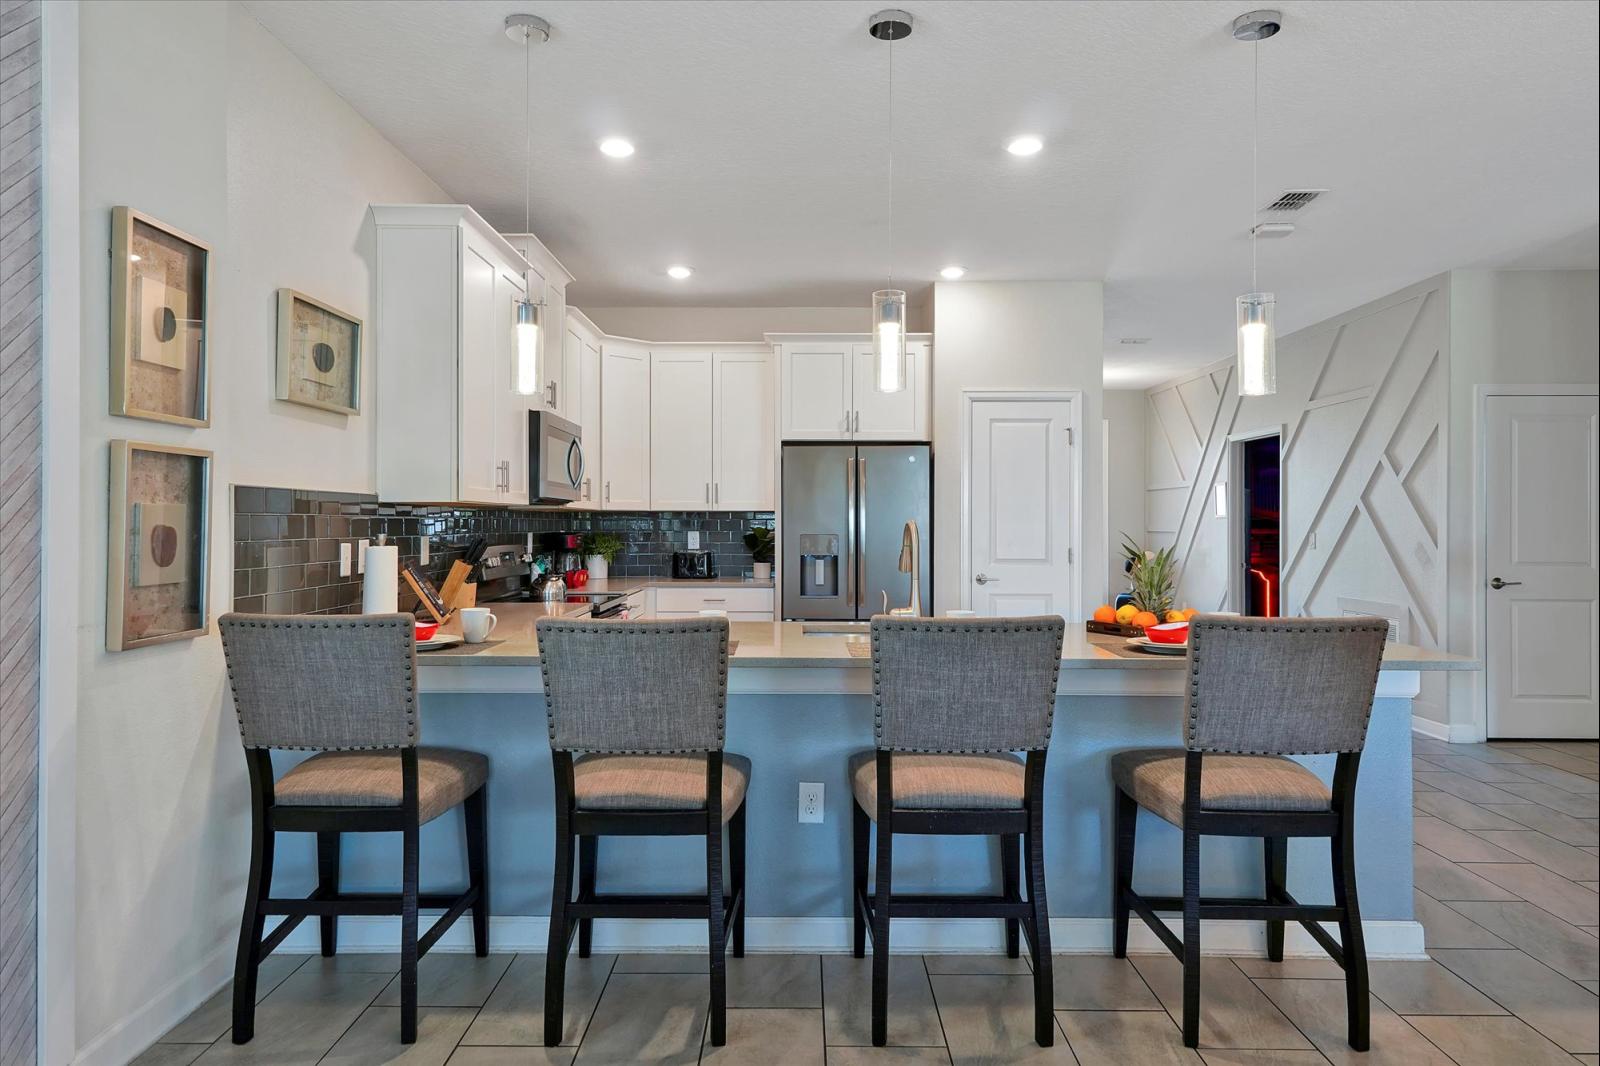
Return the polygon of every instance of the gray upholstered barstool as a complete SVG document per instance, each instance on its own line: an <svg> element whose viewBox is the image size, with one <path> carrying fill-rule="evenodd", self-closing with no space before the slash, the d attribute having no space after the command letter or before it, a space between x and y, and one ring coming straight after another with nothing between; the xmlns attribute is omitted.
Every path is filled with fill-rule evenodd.
<svg viewBox="0 0 1600 1066"><path fill-rule="evenodd" d="M725 1045L726 938L731 926L734 957L742 957L744 944L745 800L751 770L749 759L723 751L728 660L728 623L725 617L660 621L539 620L537 634L547 705L555 784L555 857L545 989L545 1045L556 1046L561 1040L566 961L575 929L581 958L590 954L594 918L690 918L708 922L712 1045ZM595 887L599 836L704 836L707 885L705 896L598 894ZM728 831L730 889L724 892L723 826ZM578 892L573 899L573 844L578 850Z"/></svg>
<svg viewBox="0 0 1600 1066"><path fill-rule="evenodd" d="M1354 848L1355 785L1388 627L1381 617L1270 619L1201 615L1190 622L1185 747L1122 751L1111 760L1115 788L1114 955L1125 958L1130 910L1137 913L1183 965L1183 1037L1187 1047L1198 1047L1201 918L1266 920L1269 958L1282 960L1285 919L1297 920L1346 972L1349 1045L1367 1051L1369 1022L1367 965L1355 883ZM1200 896L1200 837L1207 835L1262 837L1264 845L1265 889L1262 899L1205 899ZM1183 893L1181 897L1146 897L1132 891L1137 812L1141 806L1183 830ZM1287 837L1330 838L1334 902L1332 906L1299 904L1285 889ZM1285 756L1337 753L1331 791L1315 773ZM1183 912L1181 941L1156 916L1159 911ZM1316 923L1336 920L1341 933L1337 943Z"/></svg>
<svg viewBox="0 0 1600 1066"><path fill-rule="evenodd" d="M875 1046L886 1044L890 924L893 917L1004 918L1008 956L1019 956L1018 929L1026 930L1033 967L1037 1044L1053 1044L1053 981L1043 857L1043 784L1065 625L1060 616L956 620L876 616L871 622L876 748L850 757L849 770L854 794L853 839L854 955L862 958L869 925L873 943L872 1035ZM895 834L999 836L1003 887L999 895L892 895L892 840ZM873 823L877 828L875 888L868 893L868 864ZM1019 882L1019 850L1024 856L1028 898L1023 898Z"/></svg>
<svg viewBox="0 0 1600 1066"><path fill-rule="evenodd" d="M486 811L487 757L474 752L420 746L415 680L414 618L408 614L345 616L280 616L228 614L220 619L220 630L249 773L253 820L252 851L233 987L233 1043L246 1043L253 1037L258 966L307 915L320 917L322 955L335 955L337 915L398 915L401 920L401 1040L414 1043L417 1029L417 962L456 919L471 908L477 956L488 954L488 906ZM418 827L459 805L464 805L469 889L459 895L418 893ZM338 889L341 832L400 832L403 840L401 892L344 894ZM270 898L276 833L309 832L318 836L318 887L306 898ZM274 780L272 749L319 751ZM441 908L445 913L419 938L418 908ZM268 915L287 916L269 935L262 937Z"/></svg>

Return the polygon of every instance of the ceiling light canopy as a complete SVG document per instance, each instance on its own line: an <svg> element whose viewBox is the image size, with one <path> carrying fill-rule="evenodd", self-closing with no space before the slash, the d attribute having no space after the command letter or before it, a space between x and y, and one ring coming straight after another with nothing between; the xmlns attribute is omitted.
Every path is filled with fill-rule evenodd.
<svg viewBox="0 0 1600 1066"><path fill-rule="evenodd" d="M1034 135L1023 135L1013 138L1006 146L1006 150L1011 154L1022 157L1032 156L1040 152L1043 147L1042 139Z"/></svg>
<svg viewBox="0 0 1600 1066"><path fill-rule="evenodd" d="M617 159L627 158L635 154L635 147L631 141L621 137L611 136L601 140L598 146L600 151L606 156Z"/></svg>
<svg viewBox="0 0 1600 1066"><path fill-rule="evenodd" d="M947 280L958 280L965 276L966 271L963 267L956 265L951 265L943 268L940 272L940 276Z"/></svg>
<svg viewBox="0 0 1600 1066"><path fill-rule="evenodd" d="M692 268L686 265L676 264L668 267L666 272L668 276L676 280L685 280L691 277L694 272Z"/></svg>

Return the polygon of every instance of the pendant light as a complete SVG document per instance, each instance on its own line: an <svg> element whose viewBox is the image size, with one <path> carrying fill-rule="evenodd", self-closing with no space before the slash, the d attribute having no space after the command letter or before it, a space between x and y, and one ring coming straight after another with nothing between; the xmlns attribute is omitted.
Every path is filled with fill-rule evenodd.
<svg viewBox="0 0 1600 1066"><path fill-rule="evenodd" d="M525 296L515 304L514 327L514 389L518 395L531 396L540 392L541 371L540 360L543 303L529 300ZM525 181L525 233L531 232L531 171L533 148L533 130L531 118L531 45L548 41L550 28L548 21L533 15L513 14L506 17L504 27L506 35L512 40L523 44L525 55L525 116L526 138Z"/></svg>
<svg viewBox="0 0 1600 1066"><path fill-rule="evenodd" d="M872 293L872 338L876 370L875 379L877 391L885 393L901 392L906 386L906 292L892 287L893 250L893 191L894 159L893 128L894 78L893 43L908 37L912 31L913 16L900 9L885 9L869 19L869 33L873 38L889 43L888 118L888 208L889 252L886 288Z"/></svg>
<svg viewBox="0 0 1600 1066"><path fill-rule="evenodd" d="M1232 34L1236 40L1252 44L1253 79L1251 216L1250 238L1252 265L1252 291L1236 298L1238 392L1242 396L1270 395L1276 392L1275 297L1273 293L1259 291L1257 279L1258 156L1259 138L1259 43L1277 34L1281 28L1282 14L1274 10L1256 10L1234 19Z"/></svg>

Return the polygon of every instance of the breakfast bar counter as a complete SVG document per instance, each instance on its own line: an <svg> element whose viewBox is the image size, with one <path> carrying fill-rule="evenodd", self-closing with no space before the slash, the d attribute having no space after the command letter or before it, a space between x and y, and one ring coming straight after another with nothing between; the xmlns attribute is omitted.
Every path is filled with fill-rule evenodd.
<svg viewBox="0 0 1600 1066"><path fill-rule="evenodd" d="M732 622L726 748L750 758L748 932L751 950L848 951L851 792L846 759L874 743L869 644L864 625ZM492 640L419 654L423 743L484 751L490 756L490 857L495 943L498 949L543 951L554 844L552 773L534 625L549 610L542 605L500 603ZM1111 929L1111 755L1126 748L1183 745L1185 659L1132 651L1124 638L1086 633L1081 624L1068 624L1046 778L1045 868L1056 951L1109 951ZM1422 929L1412 916L1411 704L1423 671L1476 669L1469 659L1392 643L1385 653L1357 788L1357 871L1368 949L1374 957L1416 957L1423 952ZM896 891L989 891L998 880L998 848L991 840L908 837L896 840ZM604 841L598 863L603 891L703 890L704 855L683 839L633 838ZM1201 881L1209 895L1259 894L1263 867L1260 842L1231 838L1205 838ZM896 924L896 951L992 951L1001 941L999 922L910 920ZM1151 893L1175 893L1180 883L1180 834L1175 827L1142 813L1136 887ZM596 950L688 950L705 941L700 923L635 921L598 924ZM423 827L423 885L460 883L463 853L458 819L444 818ZM346 842L344 864L350 888L390 886L398 868L398 842L378 837ZM1290 843L1289 890L1303 902L1332 899L1327 843L1298 839ZM1206 951L1252 953L1265 945L1260 923L1222 922L1206 933ZM315 848L308 842L299 849L279 845L279 870L286 892L315 885ZM386 920L370 919L340 935L353 948L394 946ZM799 784L824 785L822 823L798 822ZM1289 952L1317 953L1308 936L1291 927ZM1331 755L1301 759L1327 781L1333 772ZM1132 942L1138 950L1154 949L1156 941L1135 922ZM596 676L593 684L626 686L628 678ZM310 922L295 937L315 937Z"/></svg>

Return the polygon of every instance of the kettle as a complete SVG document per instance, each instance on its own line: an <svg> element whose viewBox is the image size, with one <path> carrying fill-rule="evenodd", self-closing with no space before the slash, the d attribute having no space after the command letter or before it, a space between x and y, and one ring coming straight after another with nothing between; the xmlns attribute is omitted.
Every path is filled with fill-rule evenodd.
<svg viewBox="0 0 1600 1066"><path fill-rule="evenodd" d="M566 582L560 571L551 571L539 576L535 581L533 592L536 599L546 603L557 603L564 602L568 591Z"/></svg>

